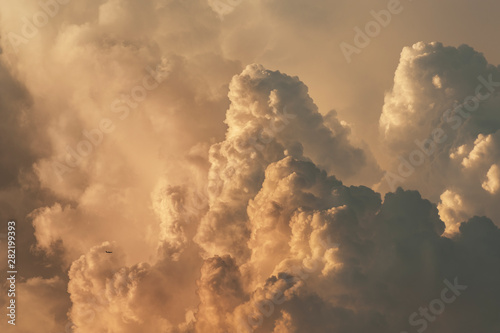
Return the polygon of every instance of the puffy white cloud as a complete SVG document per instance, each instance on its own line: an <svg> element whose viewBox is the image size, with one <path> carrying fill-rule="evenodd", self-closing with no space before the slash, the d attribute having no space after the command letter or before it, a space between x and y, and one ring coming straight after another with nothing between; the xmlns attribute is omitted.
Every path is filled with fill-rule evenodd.
<svg viewBox="0 0 500 333"><path fill-rule="evenodd" d="M345 187L334 179L327 181L323 173L308 162L296 161L289 157L268 167L262 190L251 204L250 213L262 204L259 213L251 216L253 230L251 244L254 251L250 262L241 268L255 287L252 298L233 313L242 332L250 332L247 326L254 327L256 332L269 332L279 330L322 332L326 330L355 331L371 330L377 332L410 330L419 324L408 325L409 316L421 306L439 297L445 279L452 281L456 275L459 282L471 286L467 280L478 282L477 272L469 271L470 265L495 275L499 274L498 268L474 264L478 254L474 247L484 241L494 248L484 249L483 255L490 252L488 260L498 261L494 241L485 239L499 237L498 228L488 219L474 219L462 225L458 239L442 237L444 223L440 220L436 206L421 198L417 192L398 191L387 195L382 203L378 194L364 187ZM432 328L447 331L446 327L458 327L456 314L471 311L469 300L465 300L455 308L446 308L447 314ZM485 290L470 293L468 297L475 298ZM493 317L488 317L487 321L493 324ZM295 212L291 218L290 211Z"/></svg>
<svg viewBox="0 0 500 333"><path fill-rule="evenodd" d="M384 138L393 149L400 153L404 153L415 146L415 140L423 141L432 137L432 129L441 128L446 132L447 139L440 143L437 148L438 152L453 146L457 147L480 134L489 134L496 131L500 120L495 108L499 101L495 95L500 83L500 73L498 68L487 63L483 55L465 44L457 48L444 46L440 43L425 43L421 42L403 49L398 67L395 73L393 89L386 95L383 111L380 120L380 127ZM441 88L435 88L435 76L439 77Z"/></svg>
<svg viewBox="0 0 500 333"><path fill-rule="evenodd" d="M166 258L158 261L154 266L144 262L127 267L124 251L115 245L106 242L98 246L94 247L86 254L74 261L69 272L69 278L68 291L71 296L72 306L70 314L70 318L76 328L74 332L92 332L106 330L114 330L122 332L135 332L146 328L154 331L177 332L187 332L193 324L193 315L197 304L195 278L200 262L191 262L193 267L186 264L190 257L184 254L180 256L183 263Z"/></svg>
<svg viewBox="0 0 500 333"><path fill-rule="evenodd" d="M477 215L487 215L498 223L500 217L494 203L499 199L495 186L496 182L495 166L500 162L499 148L500 123L499 100L500 74L499 67L488 64L483 55L465 44L459 47L446 47L439 43L426 44L421 42L403 50L395 76L392 90L386 95L383 111L380 120L380 130L386 146L394 161L380 188L394 189L398 186L417 190L434 201L440 200L440 214L450 227L449 232L456 232L460 222Z"/></svg>
<svg viewBox="0 0 500 333"><path fill-rule="evenodd" d="M487 191L493 194L497 193L500 188L500 168L497 163L491 166L491 167L488 171L487 175L487 179L483 182L482 187Z"/></svg>
<svg viewBox="0 0 500 333"><path fill-rule="evenodd" d="M231 254L239 259L247 256L248 250L245 243L250 233L246 225L248 201L256 195L264 180L266 167L271 163L279 160L286 156L311 160L327 170L348 180L367 170L371 172L378 170L364 151L351 145L348 136L350 131L331 114L326 123L307 93L307 88L298 78L268 70L258 65L250 65L239 75L234 77L231 83L229 95L231 104L226 116L227 131L225 141L211 146L209 159L212 165L209 171L210 208L207 215L203 218L196 239L209 255L217 255Z"/></svg>
<svg viewBox="0 0 500 333"><path fill-rule="evenodd" d="M440 197L440 202L438 205L439 212L441 219L445 222L446 226L446 234L452 235L457 232L460 225L463 221L467 220L467 216L466 209L470 211L470 208L464 206L464 201L462 197L458 194L450 190L446 190Z"/></svg>

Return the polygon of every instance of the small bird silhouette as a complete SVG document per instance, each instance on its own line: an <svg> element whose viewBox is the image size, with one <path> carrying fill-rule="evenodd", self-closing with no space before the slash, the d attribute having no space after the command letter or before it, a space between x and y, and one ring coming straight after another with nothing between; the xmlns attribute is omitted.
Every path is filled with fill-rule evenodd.
<svg viewBox="0 0 500 333"><path fill-rule="evenodd" d="M113 253L110 251L104 251L107 253Z"/></svg>

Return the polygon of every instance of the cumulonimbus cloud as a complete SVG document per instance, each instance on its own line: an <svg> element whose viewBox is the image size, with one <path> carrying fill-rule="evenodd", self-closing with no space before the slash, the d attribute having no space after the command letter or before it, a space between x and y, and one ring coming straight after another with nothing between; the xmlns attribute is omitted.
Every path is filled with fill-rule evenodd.
<svg viewBox="0 0 500 333"><path fill-rule="evenodd" d="M204 0L183 5L174 1L139 2L130 0L112 1L61 6L51 25L43 28L13 56L7 33L20 28L15 20L1 20L2 63L0 68L1 100L1 113L7 115L0 138L2 147L13 145L17 153L2 163L2 196L11 198L5 210L11 212L28 210L32 238L22 244L22 252L37 252L39 264L19 286L27 314L42 313L20 325L25 332L62 330L80 332L268 332L398 332L424 328L441 332L488 332L498 327L500 265L498 220L473 215L496 215L494 203L498 198L498 99L493 95L455 129L444 144L434 148L438 163L430 182L420 170L407 183L440 204L435 205L415 191L396 190L384 196L361 184L372 185L380 176L380 170L370 153L352 144L350 129L333 111L320 113L300 79L255 64L245 67L223 55L239 49L227 44L220 50L219 20ZM390 153L411 153L415 140L425 140L443 121L440 114L476 95L477 84L483 84L482 97L490 90L478 76L489 82L498 80L498 69L469 47L449 48L436 43L418 44L403 51L392 91L387 95L380 125ZM104 118L112 119L116 128L60 181L52 166L54 161L65 161L69 153ZM130 98L153 68L168 76L139 103ZM9 15L22 8L36 13L37 2L1 7ZM447 114L450 125L458 125L457 114ZM310 15L328 21L315 6ZM270 2L272 8L290 5ZM137 25L128 24L133 16Z"/></svg>
<svg viewBox="0 0 500 333"><path fill-rule="evenodd" d="M283 103L298 94L287 94L286 84L275 91L267 80L297 81L259 66L249 66L232 84L242 79L245 89L231 89L231 101L248 100L239 110L241 114L228 110L228 133L224 142L211 146L210 157L208 211L200 213L198 234L194 238L201 248L184 238L165 238L166 246L183 247L176 258L167 253L153 266L141 264L129 268L124 262L110 270L105 263L109 260L99 247L74 262L71 271L70 290L73 301L72 313L77 319L86 297L94 297L103 291L79 288L86 285L103 286L115 312L104 311L102 317L91 321L78 320L83 332L109 327L111 320L123 332L133 332L139 326L170 332L285 332L366 331L383 332L430 328L442 332L464 332L477 326L485 330L500 324L493 310L497 307L500 289L493 287L500 275L498 250L500 231L490 219L475 217L462 224L453 237L444 236L445 227L436 205L425 199L416 191L398 190L383 197L368 187L347 185L315 163L305 148L293 150L282 130L260 150L254 151L254 162L244 151L251 148L248 131L258 132L260 122L277 115L267 98L255 99L264 88L272 96L281 95ZM177 309L185 314L185 320L173 319L173 315L167 312L137 310L138 305L148 309L147 300L167 308L188 291L193 280L197 280L196 296ZM172 204L182 198L180 189L172 189L164 194L175 201L158 203L167 208L164 220L177 221L167 227L177 231L183 224ZM142 266L143 278L133 278L123 290L131 292L128 298L109 289L123 272L133 271ZM171 294L167 282L182 278L186 282L179 284L177 295ZM196 264L188 277L180 267L188 263ZM165 289L162 293L150 285L153 280ZM475 305L477 301L484 305L480 311ZM170 267L168 275L161 267ZM119 318L117 313L128 314Z"/></svg>

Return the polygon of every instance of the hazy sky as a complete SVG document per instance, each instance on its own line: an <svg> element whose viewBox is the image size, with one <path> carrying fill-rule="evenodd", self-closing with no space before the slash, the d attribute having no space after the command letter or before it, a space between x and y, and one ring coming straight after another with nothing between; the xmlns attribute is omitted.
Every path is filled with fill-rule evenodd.
<svg viewBox="0 0 500 333"><path fill-rule="evenodd" d="M185 333L420 332L500 332L500 209L500 50L498 40L500 3L496 1L408 0L360 1L252 0L24 0L0 3L0 217L1 277L7 276L7 221L16 221L16 296L9 296L10 280L2 280L2 332L41 333L122 333L151 332ZM7 308L15 300L15 324Z"/></svg>

